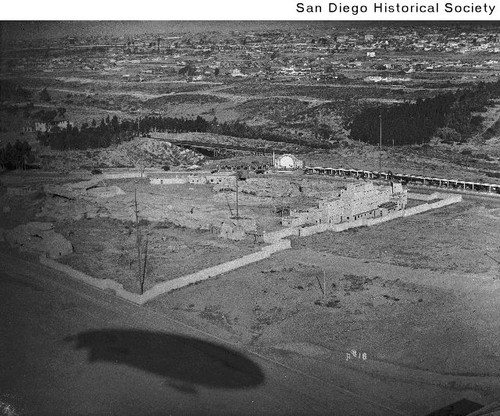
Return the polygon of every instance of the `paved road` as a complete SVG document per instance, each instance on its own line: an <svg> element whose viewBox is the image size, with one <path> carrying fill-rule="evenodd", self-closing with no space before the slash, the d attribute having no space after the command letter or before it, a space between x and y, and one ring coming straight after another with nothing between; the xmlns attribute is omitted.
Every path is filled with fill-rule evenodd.
<svg viewBox="0 0 500 416"><path fill-rule="evenodd" d="M82 284L36 263L29 262L0 251L0 405L12 404L18 415L189 415L259 414L288 415L300 414L357 415L385 415L400 414L366 401L336 387L277 364L189 327L149 308L137 306Z"/></svg>

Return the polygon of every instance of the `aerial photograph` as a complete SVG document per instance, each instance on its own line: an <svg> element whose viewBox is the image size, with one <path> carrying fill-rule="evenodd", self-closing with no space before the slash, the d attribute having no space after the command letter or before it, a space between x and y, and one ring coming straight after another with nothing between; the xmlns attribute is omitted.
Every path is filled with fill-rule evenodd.
<svg viewBox="0 0 500 416"><path fill-rule="evenodd" d="M173 21L0 21L0 416L105 416L178 415L491 416L500 414L500 21Z"/></svg>

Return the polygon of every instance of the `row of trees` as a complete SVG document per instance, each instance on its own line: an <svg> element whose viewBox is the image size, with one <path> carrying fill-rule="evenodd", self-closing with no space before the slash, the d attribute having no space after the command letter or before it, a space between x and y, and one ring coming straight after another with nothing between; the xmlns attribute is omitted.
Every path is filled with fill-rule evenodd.
<svg viewBox="0 0 500 416"><path fill-rule="evenodd" d="M458 91L454 93L449 92L432 98L419 99L414 103L407 103L382 108L368 107L356 114L347 126L351 130L350 135L351 139L378 145L380 136L380 126L382 122L382 132L383 144L408 145L426 143L436 134L442 134L453 140L458 141L475 131L481 124L482 118L472 113L485 111L488 104L492 98L500 96L500 82L488 85L481 83L472 88Z"/></svg>
<svg viewBox="0 0 500 416"><path fill-rule="evenodd" d="M38 138L41 143L56 150L71 150L73 149L80 150L102 148L106 148L113 144L117 144L126 141L130 141L133 137L137 135L137 123L127 120L120 122L115 115L111 120L108 115L107 119L102 119L99 125L94 119L91 124L85 123L79 128L73 126L63 129L55 127L49 132L43 133L39 133Z"/></svg>
<svg viewBox="0 0 500 416"><path fill-rule="evenodd" d="M57 150L105 148L111 145L131 140L135 136L139 134L147 134L153 131L166 132L207 132L230 136L279 142L284 142L300 144L300 138L274 133L262 127L254 127L240 121L219 123L216 118L209 122L201 116L191 119L171 117L151 116L134 120L125 120L119 121L115 115L110 120L109 116L98 123L94 119L91 124L85 123L80 128L70 127L63 129L53 128L50 132L38 134L41 143ZM327 147L329 143L316 142L307 144L312 147Z"/></svg>
<svg viewBox="0 0 500 416"><path fill-rule="evenodd" d="M156 116L143 118L140 122L140 133L147 133L154 131L189 132L205 132L228 136L285 143L302 144L303 142L301 138L290 134L282 134L270 131L268 128L261 126L250 126L243 122L238 120L230 122L226 122L220 123L215 117L212 121L208 121L199 115L196 119L175 118L169 117ZM329 147L329 143L317 140L306 143L309 147L324 148Z"/></svg>
<svg viewBox="0 0 500 416"><path fill-rule="evenodd" d="M65 117L66 111L67 110L63 107L59 107L56 109L41 109L37 111L30 114L29 113L29 117L33 119L43 121L41 122L49 123L53 121L56 117L61 117L61 118Z"/></svg>
<svg viewBox="0 0 500 416"><path fill-rule="evenodd" d="M18 139L13 146L10 142L5 146L0 148L0 167L10 170L19 169L25 169L29 163L33 163L34 159L34 155L32 153L31 146L26 142L20 142Z"/></svg>

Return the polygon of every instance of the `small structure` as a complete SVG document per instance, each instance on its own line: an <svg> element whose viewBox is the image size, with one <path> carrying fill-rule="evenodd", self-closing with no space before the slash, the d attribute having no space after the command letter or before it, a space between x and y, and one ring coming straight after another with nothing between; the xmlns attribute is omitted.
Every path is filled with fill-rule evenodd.
<svg viewBox="0 0 500 416"><path fill-rule="evenodd" d="M237 178L234 175L230 174L231 175L225 174L214 174L212 175L207 175L206 178L206 182L207 184L216 185L223 188L230 188L234 186L235 186Z"/></svg>
<svg viewBox="0 0 500 416"><path fill-rule="evenodd" d="M246 234L243 226L242 226L236 222L222 222L219 235L221 238L235 240L240 241L238 240L243 240L246 236Z"/></svg>
<svg viewBox="0 0 500 416"><path fill-rule="evenodd" d="M293 155L291 154L285 154L280 156L274 157L274 167L277 169L299 169L303 168L304 164L303 161L300 160Z"/></svg>
<svg viewBox="0 0 500 416"><path fill-rule="evenodd" d="M70 122L65 118L58 115L52 120L48 122L39 120L34 122L34 126L26 126L24 131L34 131L44 133L53 131L56 127L60 129L65 129L71 126Z"/></svg>
<svg viewBox="0 0 500 416"><path fill-rule="evenodd" d="M124 195L125 193L122 189L115 185L111 185L113 186L104 186L94 187L87 189L87 195L98 198L109 198L120 195Z"/></svg>
<svg viewBox="0 0 500 416"><path fill-rule="evenodd" d="M191 184L195 184L197 185L202 184L206 184L207 183L207 179L205 175L190 175L188 178L188 182Z"/></svg>
<svg viewBox="0 0 500 416"><path fill-rule="evenodd" d="M189 178L185 176L179 176L181 177L175 176L176 177L168 176L158 176L154 177L149 177L150 184L157 185L165 185L180 184L184 184L188 182Z"/></svg>

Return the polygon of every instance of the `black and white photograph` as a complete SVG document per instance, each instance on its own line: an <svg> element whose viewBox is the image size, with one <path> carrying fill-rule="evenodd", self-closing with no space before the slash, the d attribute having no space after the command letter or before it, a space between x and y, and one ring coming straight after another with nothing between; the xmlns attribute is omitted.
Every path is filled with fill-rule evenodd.
<svg viewBox="0 0 500 416"><path fill-rule="evenodd" d="M230 19L217 10L205 19L171 18L164 7L147 20L80 19L77 15L55 21L48 12L43 20L18 18L0 20L0 416L282 415L387 416L492 416L500 414L500 22L494 2L444 2L288 3L286 20L254 19ZM449 13L454 20L432 20L437 13Z"/></svg>

